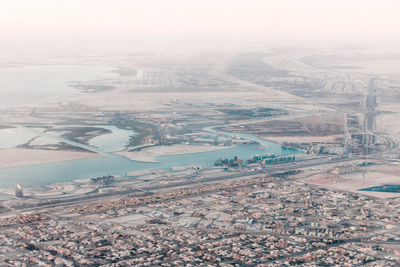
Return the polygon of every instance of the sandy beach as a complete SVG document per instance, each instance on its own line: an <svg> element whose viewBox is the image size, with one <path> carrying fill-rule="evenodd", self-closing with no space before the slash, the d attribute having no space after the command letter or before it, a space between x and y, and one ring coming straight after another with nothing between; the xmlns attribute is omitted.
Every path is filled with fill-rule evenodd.
<svg viewBox="0 0 400 267"><path fill-rule="evenodd" d="M140 151L130 152L126 151L116 152L116 154L126 157L132 160L138 161L149 162L157 162L156 158L160 156L186 154L195 153L212 151L225 149L230 147L213 146L209 146L201 145L203 146L195 145L189 145L177 144L179 145L163 146L156 146L147 148Z"/></svg>
<svg viewBox="0 0 400 267"><path fill-rule="evenodd" d="M37 164L54 162L58 162L72 160L78 160L82 159L98 157L103 156L95 153L85 152L66 151L52 150L26 149L21 148L12 148L8 149L0 149L0 168L5 168Z"/></svg>

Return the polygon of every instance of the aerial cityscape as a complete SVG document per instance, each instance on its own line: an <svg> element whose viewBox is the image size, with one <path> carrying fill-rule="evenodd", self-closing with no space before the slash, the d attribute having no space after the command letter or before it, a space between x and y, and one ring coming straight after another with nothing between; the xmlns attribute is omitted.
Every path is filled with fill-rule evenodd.
<svg viewBox="0 0 400 267"><path fill-rule="evenodd" d="M17 45L1 44L0 63L0 266L317 266L400 266L400 46L376 44L360 45L356 39L343 45L276 44L257 40L228 46L217 38L213 46L196 40L188 49L170 48L169 43L157 40L150 46L139 42L137 47L114 48L106 42L98 47L69 44L61 47L38 39L29 55L21 54ZM40 0L37 9L42 11L26 21L38 23L40 29L55 30L39 23L38 17L53 12L61 17L48 17L60 24L65 12L41 9L52 1ZM99 0L98 8L111 9L122 16L103 23L129 23L130 13ZM263 13L244 5L244 10L233 4L232 14L252 12L261 19ZM211 4L201 7L188 5L186 11L195 16ZM68 29L72 33L89 33L82 19L82 27ZM152 0L152 4L139 4L147 12L162 3ZM220 15L228 22L225 31L236 26L227 13ZM253 25L251 21L236 29L244 35ZM383 8L391 19L390 7L400 7L395 0ZM75 0L64 6L75 12L78 5ZM360 18L371 13L376 11L368 4ZM23 14L16 13L3 20L11 24L13 16L22 19ZM328 16L333 12L329 7L316 6ZM287 10L268 1L270 10ZM88 4L77 18L91 13ZM14 30L22 36L26 25ZM182 3L172 0L170 5L177 8ZM195 25L188 14L188 28ZM5 8L16 11L18 7L11 4ZM118 0L127 10L131 4ZM314 5L315 0L305 0L306 5ZM166 27L166 35L177 33ZM93 25L102 25L100 17ZM214 13L224 9L217 5Z"/></svg>

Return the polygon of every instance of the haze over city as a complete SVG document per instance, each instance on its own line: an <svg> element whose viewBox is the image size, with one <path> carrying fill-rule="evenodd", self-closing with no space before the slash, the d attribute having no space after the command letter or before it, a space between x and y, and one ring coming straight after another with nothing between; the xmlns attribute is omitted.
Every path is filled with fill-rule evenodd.
<svg viewBox="0 0 400 267"><path fill-rule="evenodd" d="M400 2L393 0L372 1L260 0L179 1L31 0L4 0L0 5L0 266L366 266L400 266L400 26Z"/></svg>
<svg viewBox="0 0 400 267"><path fill-rule="evenodd" d="M67 52L91 51L108 52L128 51L151 48L160 51L189 51L193 48L211 49L216 46L232 48L247 46L291 46L295 45L309 47L366 46L370 44L384 46L397 46L400 42L398 27L400 20L398 14L400 6L397 0L372 1L368 0L334 1L302 0L264 1L257 0L185 1L176 0L166 1L153 0L147 1L135 1L117 0L111 5L108 0L68 1L53 1L49 0L27 1L22 0L10 1L6 0L1 2L0 17L0 31L2 35L1 48L11 55L40 51Z"/></svg>

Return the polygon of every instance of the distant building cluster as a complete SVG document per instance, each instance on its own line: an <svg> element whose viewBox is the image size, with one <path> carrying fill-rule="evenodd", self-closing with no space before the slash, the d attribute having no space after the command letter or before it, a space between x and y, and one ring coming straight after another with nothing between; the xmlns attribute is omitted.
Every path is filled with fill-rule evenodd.
<svg viewBox="0 0 400 267"><path fill-rule="evenodd" d="M215 166L220 166L233 167L237 167L242 165L244 161L236 156L232 159L220 159L215 162Z"/></svg>
<svg viewBox="0 0 400 267"><path fill-rule="evenodd" d="M260 163L268 165L269 164L286 163L295 161L296 157L291 155L287 156L277 156L274 154L268 154L262 156L256 155L252 157L246 161L247 164ZM237 167L243 165L243 160L236 156L232 159L219 159L215 162L215 166Z"/></svg>
<svg viewBox="0 0 400 267"><path fill-rule="evenodd" d="M115 177L111 175L106 175L108 176L104 176L95 178L91 178L91 181L94 183L102 185L108 185L114 182Z"/></svg>

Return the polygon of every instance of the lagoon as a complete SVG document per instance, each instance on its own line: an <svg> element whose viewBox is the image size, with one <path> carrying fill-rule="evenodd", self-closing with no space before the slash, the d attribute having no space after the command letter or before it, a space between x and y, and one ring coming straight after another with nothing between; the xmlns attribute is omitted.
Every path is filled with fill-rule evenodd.
<svg viewBox="0 0 400 267"><path fill-rule="evenodd" d="M31 131L31 130L21 126L17 126L17 127L8 128L4 129L0 129L0 149L10 148L13 147L24 144L25 143L36 136L37 136L37 134Z"/></svg>
<svg viewBox="0 0 400 267"><path fill-rule="evenodd" d="M121 151L124 147L128 145L131 136L135 134L134 131L121 129L115 126L111 126L99 125L101 126L94 126L104 128L111 131L110 133L97 136L93 138L89 141L89 145L93 146L102 150L106 152L112 152Z"/></svg>

